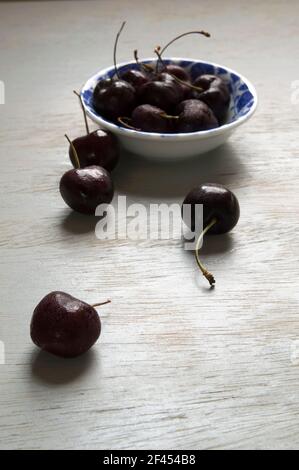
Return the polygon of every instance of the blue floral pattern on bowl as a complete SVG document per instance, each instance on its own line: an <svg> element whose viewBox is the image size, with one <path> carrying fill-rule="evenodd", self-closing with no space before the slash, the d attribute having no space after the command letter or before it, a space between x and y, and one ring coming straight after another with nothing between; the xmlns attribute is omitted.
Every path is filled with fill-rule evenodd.
<svg viewBox="0 0 299 470"><path fill-rule="evenodd" d="M228 86L231 94L231 99L226 121L221 127L225 126L234 122L240 118L248 114L256 104L253 92L241 76L230 70L218 65L200 61L196 61L184 59L164 59L165 64L174 63L181 66L187 70L191 77L192 81L199 76L203 74L211 74L222 77ZM90 80L86 83L81 92L84 105L91 115L98 116L103 119L94 108L92 99L94 87L100 79L111 78L115 75L114 67L98 73ZM131 63L121 64L117 67L120 73L124 72L130 68L138 69L139 67L135 62L129 62ZM156 65L156 59L148 59L141 62L151 65ZM114 124L117 127L121 127Z"/></svg>

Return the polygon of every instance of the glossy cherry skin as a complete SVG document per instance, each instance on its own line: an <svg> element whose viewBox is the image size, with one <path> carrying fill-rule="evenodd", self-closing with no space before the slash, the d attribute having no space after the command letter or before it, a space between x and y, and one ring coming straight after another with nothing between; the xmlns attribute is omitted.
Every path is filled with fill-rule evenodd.
<svg viewBox="0 0 299 470"><path fill-rule="evenodd" d="M166 113L161 109L151 105L145 104L139 106L135 108L132 114L132 126L140 130L145 132L149 132L166 133L171 132L171 120L161 116Z"/></svg>
<svg viewBox="0 0 299 470"><path fill-rule="evenodd" d="M183 205L187 204L191 204L191 221L185 221L193 231L195 227L195 204L203 204L203 229L211 222L214 217L218 221L209 230L206 234L221 234L231 231L238 221L240 214L240 210L238 201L235 195L228 189L220 184L210 183L202 184L190 191L184 200ZM187 210L185 214L189 214Z"/></svg>
<svg viewBox="0 0 299 470"><path fill-rule="evenodd" d="M169 64L165 66L165 71L175 76L181 80L186 81L190 81L190 77L189 75L183 67L173 64Z"/></svg>
<svg viewBox="0 0 299 470"><path fill-rule="evenodd" d="M140 104L149 104L157 107L162 109L167 112L171 112L181 99L181 95L177 87L172 84L174 83L167 81L156 80L147 83L141 86L138 90L138 100Z"/></svg>
<svg viewBox="0 0 299 470"><path fill-rule="evenodd" d="M102 79L97 83L96 87L97 89L106 88L113 84L113 79L111 78L104 78L106 79Z"/></svg>
<svg viewBox="0 0 299 470"><path fill-rule="evenodd" d="M210 108L203 102L195 99L192 99L183 101L179 104L176 111L179 117L176 124L176 131L184 133L200 131L213 129L219 125L217 120Z"/></svg>
<svg viewBox="0 0 299 470"><path fill-rule="evenodd" d="M130 69L121 74L121 79L124 80L129 83L136 89L137 89L142 85L149 82L150 80L149 75L144 72L140 70L136 69Z"/></svg>
<svg viewBox="0 0 299 470"><path fill-rule="evenodd" d="M176 90L177 96L177 102L184 100L186 91L185 90L185 85L182 84L175 80L175 78L170 75L170 74L166 72L162 72L157 76L156 80L158 80L166 83L170 85Z"/></svg>
<svg viewBox="0 0 299 470"><path fill-rule="evenodd" d="M109 171L113 170L117 164L119 159L119 148L117 140L113 134L107 131L99 129L84 136L76 138L72 141L77 153L81 168L95 165L100 166ZM73 151L70 145L69 150L69 155L74 167L77 163L77 162L73 155Z"/></svg>
<svg viewBox="0 0 299 470"><path fill-rule="evenodd" d="M100 336L101 330L101 323L100 318L96 310L90 305L64 292L56 291L50 293L43 298L36 307L33 313L30 328L30 332L32 340L41 349L58 356L69 358L78 356L84 353L90 349Z"/></svg>
<svg viewBox="0 0 299 470"><path fill-rule="evenodd" d="M183 81L179 81L175 79L180 77L176 76L178 75L172 74L166 70L165 70L159 74L158 75L156 79L157 80L165 81L172 84L172 85L178 89L179 97L179 101L182 101L188 99L192 97L192 88L188 85L190 85L190 81L188 79L182 80L184 79L179 79Z"/></svg>
<svg viewBox="0 0 299 470"><path fill-rule="evenodd" d="M193 96L205 102L212 110L220 123L223 121L228 110L230 99L230 94L227 86L223 79L214 75L205 74L199 77L195 80L193 84L205 90L201 93L196 92L198 91L193 92Z"/></svg>
<svg viewBox="0 0 299 470"><path fill-rule="evenodd" d="M136 98L135 95L135 88L129 83L123 80L113 80L106 86L99 82L96 86L93 93L93 103L95 108L98 113L109 120L116 121L118 117L129 116L135 105Z"/></svg>
<svg viewBox="0 0 299 470"><path fill-rule="evenodd" d="M95 214L95 210L97 206L104 203L109 204L113 198L114 192L113 183L109 173L104 168L97 166L91 166L86 168L72 169L66 172L62 177L60 181L60 192L62 197L68 206L75 211L86 214Z"/></svg>

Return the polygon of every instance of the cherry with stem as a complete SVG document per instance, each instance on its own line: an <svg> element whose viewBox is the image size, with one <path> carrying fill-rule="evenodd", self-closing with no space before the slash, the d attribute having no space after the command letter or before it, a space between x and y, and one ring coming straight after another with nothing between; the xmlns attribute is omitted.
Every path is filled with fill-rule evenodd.
<svg viewBox="0 0 299 470"><path fill-rule="evenodd" d="M126 23L126 21L124 21L121 26L116 36L115 43L114 42L113 58L115 73L118 79L120 79L119 70L118 72L116 57L117 47L119 39L119 38L124 27Z"/></svg>
<svg viewBox="0 0 299 470"><path fill-rule="evenodd" d="M100 80L95 87L93 93L93 104L95 109L99 114L113 122L117 121L117 117L129 114L135 106L136 98L136 91L133 85L124 79L121 75L119 70L118 70L116 57L118 41L121 33L126 23L127 22L123 22L118 32L115 40L113 53L114 71L113 79L109 78Z"/></svg>
<svg viewBox="0 0 299 470"><path fill-rule="evenodd" d="M202 225L203 229L196 240L195 255L198 266L202 273L209 282L211 287L215 284L214 276L209 272L201 262L199 258L199 251L203 237L206 235L218 235L225 234L231 231L238 222L240 215L240 208L238 200L234 193L223 185L215 183L203 183L193 188L186 196L182 205L182 217L185 223L194 234L196 230L198 214L196 212L196 205L202 205ZM184 209L189 206L191 209L191 213L184 213Z"/></svg>
<svg viewBox="0 0 299 470"><path fill-rule="evenodd" d="M118 144L114 136L110 133L101 129L98 129L94 131L90 131L88 123L88 117L83 102L82 95L75 90L72 91L79 99L80 105L83 113L86 131L86 135L79 137L72 141L72 145L70 144L69 154L72 164L75 160L75 167L77 164L77 160L75 156L74 148L76 148L77 156L80 162L80 166L83 168L87 166L96 165L102 166L109 171L112 171L118 162L119 154Z"/></svg>
<svg viewBox="0 0 299 470"><path fill-rule="evenodd" d="M32 340L38 347L47 352L63 358L73 358L81 355L87 352L96 342L99 338L101 333L101 319L95 307L110 303L110 300L92 305L80 300L65 292L59 291L54 291L46 295L38 304L35 308L32 317L30 325L30 335Z"/></svg>

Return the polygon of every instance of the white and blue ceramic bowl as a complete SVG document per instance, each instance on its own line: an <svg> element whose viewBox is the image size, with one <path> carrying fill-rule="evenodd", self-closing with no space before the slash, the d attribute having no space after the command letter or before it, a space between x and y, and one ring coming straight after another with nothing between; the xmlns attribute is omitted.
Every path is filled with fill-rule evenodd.
<svg viewBox="0 0 299 470"><path fill-rule="evenodd" d="M84 106L91 119L101 127L110 131L117 136L123 147L129 151L142 156L163 159L173 159L190 157L205 153L223 144L235 130L239 126L249 119L253 114L257 105L257 95L254 87L245 77L223 66L198 60L177 58L164 58L165 64L174 63L186 68L193 80L198 76L204 74L214 74L224 79L230 89L231 97L230 105L225 124L212 130L189 133L169 134L150 133L127 129L108 121L98 114L94 108L92 97L94 88L98 81L104 78L114 77L115 71L113 66L100 71L90 78L83 87L81 91ZM117 65L119 71L123 72L129 68L138 68L137 64L133 61ZM141 62L151 65L156 65L156 59L146 59Z"/></svg>

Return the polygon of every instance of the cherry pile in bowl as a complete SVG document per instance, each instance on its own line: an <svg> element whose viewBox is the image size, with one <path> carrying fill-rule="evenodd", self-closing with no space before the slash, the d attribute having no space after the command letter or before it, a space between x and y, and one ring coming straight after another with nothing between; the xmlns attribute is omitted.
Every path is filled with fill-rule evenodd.
<svg viewBox="0 0 299 470"><path fill-rule="evenodd" d="M156 67L139 61L136 50L134 53L136 62L139 68L130 68L120 73L116 64L116 51L119 37L125 23L123 23L121 28L117 35L114 47L114 77L102 79L96 84L93 93L93 105L98 114L107 120L124 127L138 131L160 133L186 133L209 130L220 126L224 122L230 102L230 94L227 84L220 76L209 74L200 75L192 81L188 71L179 65L175 64L164 64L162 55L171 43L182 37L191 34L200 34L206 37L211 36L206 31L191 31L180 35L173 39L162 48L158 46L155 50L157 57Z"/></svg>

